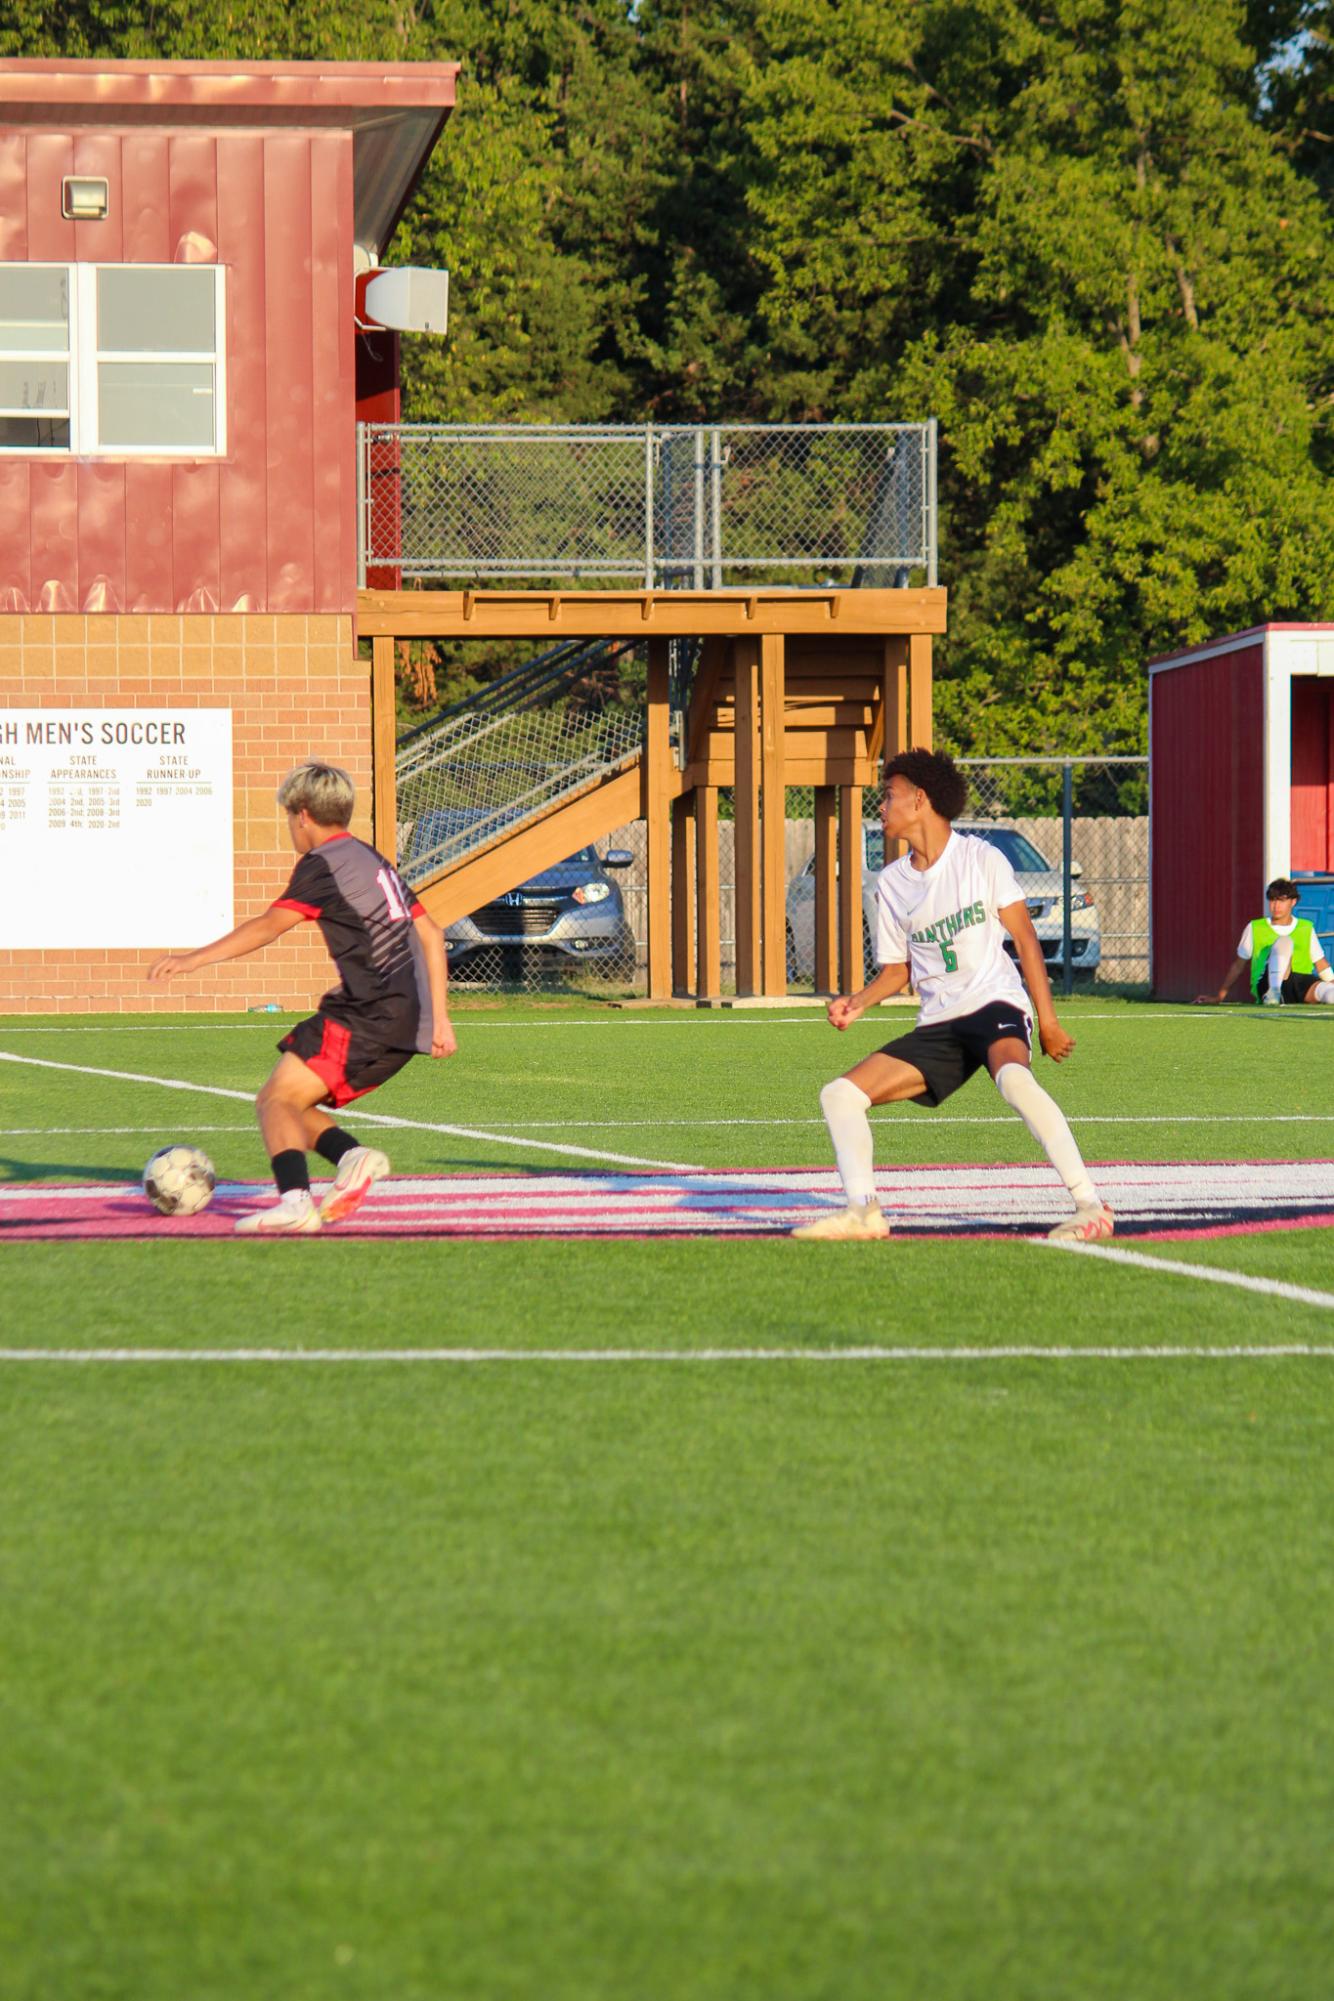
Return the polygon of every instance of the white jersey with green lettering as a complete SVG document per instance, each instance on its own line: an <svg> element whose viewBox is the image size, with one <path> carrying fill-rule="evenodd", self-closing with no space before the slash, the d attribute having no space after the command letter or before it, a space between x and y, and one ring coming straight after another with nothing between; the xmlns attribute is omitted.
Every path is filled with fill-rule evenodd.
<svg viewBox="0 0 1334 2001"><path fill-rule="evenodd" d="M879 964L908 962L913 984L920 997L919 1024L927 1025L967 1015L995 1001L1017 1005L1031 1016L1031 1005L1016 966L1004 950L1005 931L996 913L1024 899L1010 864L996 847L981 837L952 833L944 850L932 867L918 871L909 854L883 869L876 890L877 928L876 948Z"/></svg>

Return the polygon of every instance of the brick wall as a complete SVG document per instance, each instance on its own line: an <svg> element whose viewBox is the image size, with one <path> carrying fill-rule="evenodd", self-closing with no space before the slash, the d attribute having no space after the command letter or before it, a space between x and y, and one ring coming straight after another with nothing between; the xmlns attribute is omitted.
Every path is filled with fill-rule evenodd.
<svg viewBox="0 0 1334 2001"><path fill-rule="evenodd" d="M274 792L291 767L313 756L348 770L359 791L353 832L371 838L371 728L369 663L357 661L347 616L242 615L0 616L0 707L191 709L230 708L233 715L236 922L261 911L280 893L295 860ZM155 951L5 952L0 921L0 1013L233 1011L269 1001L304 1010L330 985L332 969L317 928L303 924L261 953L155 988L145 982ZM161 950L186 949L207 940L173 935L169 920L172 859L163 855L164 934ZM77 897L79 884L64 882L59 892Z"/></svg>

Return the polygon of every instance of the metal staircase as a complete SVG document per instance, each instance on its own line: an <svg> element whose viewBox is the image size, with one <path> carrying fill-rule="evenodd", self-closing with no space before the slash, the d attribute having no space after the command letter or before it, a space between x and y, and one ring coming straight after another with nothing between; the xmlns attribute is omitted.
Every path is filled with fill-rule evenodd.
<svg viewBox="0 0 1334 2001"><path fill-rule="evenodd" d="M399 870L437 920L446 924L637 816L645 715L642 678L626 672L636 653L633 643L597 640L567 644L546 652L450 707L399 739L396 762Z"/></svg>

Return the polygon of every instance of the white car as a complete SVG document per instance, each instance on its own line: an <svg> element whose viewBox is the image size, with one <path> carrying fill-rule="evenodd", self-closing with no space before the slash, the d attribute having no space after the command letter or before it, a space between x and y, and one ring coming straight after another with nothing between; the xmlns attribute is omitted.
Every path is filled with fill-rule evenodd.
<svg viewBox="0 0 1334 2001"><path fill-rule="evenodd" d="M1013 868L1049 969L1063 971L1062 871L1054 869L1026 837L1013 828L996 822L956 821L955 832L979 836L996 846ZM786 904L787 970L789 979L811 979L814 969L814 934L815 866L813 857L788 886ZM1082 870L1078 863L1072 866L1071 965L1074 975L1091 977L1100 962L1100 932L1093 899L1078 883ZM884 865L883 831L879 825L868 822L863 825L863 859L862 882L864 976L869 979L875 971L875 883ZM1005 948L1016 956L1008 940Z"/></svg>

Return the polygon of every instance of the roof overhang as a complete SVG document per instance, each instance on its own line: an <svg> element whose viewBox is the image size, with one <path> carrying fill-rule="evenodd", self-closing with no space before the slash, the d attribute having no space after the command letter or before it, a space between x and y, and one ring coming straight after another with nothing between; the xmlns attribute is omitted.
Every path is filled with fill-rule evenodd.
<svg viewBox="0 0 1334 2001"><path fill-rule="evenodd" d="M1269 634L1321 635L1334 633L1334 622L1267 622L1188 647L1170 655L1153 657L1147 664L1150 675L1233 653L1245 648L1258 645L1267 646Z"/></svg>
<svg viewBox="0 0 1334 2001"><path fill-rule="evenodd" d="M381 257L455 101L458 64L288 63L179 62L18 59L7 61L0 77L0 124L76 130L90 128L337 129L353 134L355 239L373 263Z"/></svg>

